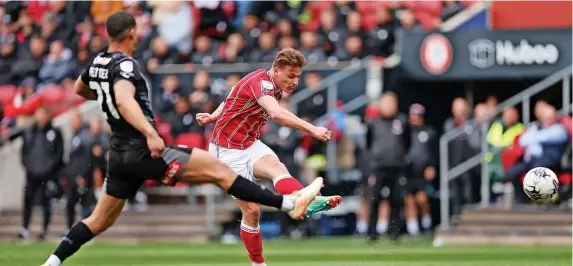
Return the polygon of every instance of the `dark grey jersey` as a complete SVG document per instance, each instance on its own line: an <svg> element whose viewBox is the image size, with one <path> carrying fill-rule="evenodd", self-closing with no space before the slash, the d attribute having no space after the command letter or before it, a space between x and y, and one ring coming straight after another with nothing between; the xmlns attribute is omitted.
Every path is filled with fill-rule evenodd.
<svg viewBox="0 0 573 266"><path fill-rule="evenodd" d="M89 67L85 69L81 76L82 81L97 94L97 101L111 128L112 132L110 140L110 149L115 150L124 150L146 146L146 140L144 136L121 116L115 101L114 84L121 80L126 80L132 83L136 89L134 97L149 122L155 127L155 123L149 98L149 92L146 81L141 72L141 68L137 61L130 57L119 52L111 53L104 52L97 55L93 60Z"/></svg>

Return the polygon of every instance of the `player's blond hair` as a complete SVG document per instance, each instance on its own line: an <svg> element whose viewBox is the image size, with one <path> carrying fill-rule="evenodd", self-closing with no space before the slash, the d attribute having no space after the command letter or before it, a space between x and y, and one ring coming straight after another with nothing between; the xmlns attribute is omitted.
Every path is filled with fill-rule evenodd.
<svg viewBox="0 0 573 266"><path fill-rule="evenodd" d="M279 51L274 60L272 66L273 68L276 67L288 66L304 68L308 63L306 59L303 54L299 51L295 49L291 48L285 48L280 51Z"/></svg>

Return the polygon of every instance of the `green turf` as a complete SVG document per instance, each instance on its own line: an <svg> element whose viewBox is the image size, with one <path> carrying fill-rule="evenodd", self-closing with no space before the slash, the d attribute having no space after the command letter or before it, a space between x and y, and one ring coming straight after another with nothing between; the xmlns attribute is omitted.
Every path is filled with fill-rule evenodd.
<svg viewBox="0 0 573 266"><path fill-rule="evenodd" d="M572 265L571 246L456 246L433 248L429 241L407 240L396 246L383 242L373 245L367 245L363 239L351 238L336 238L293 241L266 241L264 254L269 266L426 266L432 265L443 266L564 266ZM215 244L115 244L96 243L85 247L75 256L67 261L65 266L105 266L121 266L150 265L157 266L184 265L250 266L242 244L229 245ZM0 266L40 265L55 247L55 244L40 244L18 245L7 243L0 243Z"/></svg>

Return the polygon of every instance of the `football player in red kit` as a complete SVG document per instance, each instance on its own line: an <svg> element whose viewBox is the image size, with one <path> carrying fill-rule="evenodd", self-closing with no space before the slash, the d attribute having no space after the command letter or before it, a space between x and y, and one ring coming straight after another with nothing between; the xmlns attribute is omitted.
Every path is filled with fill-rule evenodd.
<svg viewBox="0 0 573 266"><path fill-rule="evenodd" d="M212 114L204 113L197 114L196 118L200 125L204 125L216 122L215 128L209 144L209 152L226 164L238 174L252 181L256 178L267 178L272 179L276 190L281 195L288 194L303 188L302 184L293 177L271 149L259 140L261 128L265 125L269 117L284 126L296 129L311 135L315 138L322 141L329 141L332 132L323 127L317 127L301 119L278 104L283 92L292 93L298 85L302 70L307 64L305 57L297 50L290 48L285 48L278 53L274 60L270 70L260 69L250 73L244 77L234 86L226 99ZM260 210L258 204L237 200L243 216L241 224L241 237L252 261L254 266L266 266L262 253L262 236L259 226ZM307 215L311 215L317 212L331 209L339 205L342 199L340 196L317 196L307 210Z"/></svg>

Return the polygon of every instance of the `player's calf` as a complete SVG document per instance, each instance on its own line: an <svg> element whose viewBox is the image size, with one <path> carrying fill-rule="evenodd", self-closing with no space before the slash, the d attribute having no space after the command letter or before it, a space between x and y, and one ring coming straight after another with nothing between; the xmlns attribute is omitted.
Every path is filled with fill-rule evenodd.
<svg viewBox="0 0 573 266"><path fill-rule="evenodd" d="M115 222L121 213L125 200L110 196L104 193L99 199L94 211L91 216L74 225L63 238L61 242L53 254L49 257L44 265L49 266L60 266L62 262L80 249L82 245L88 242L94 237L108 228Z"/></svg>

